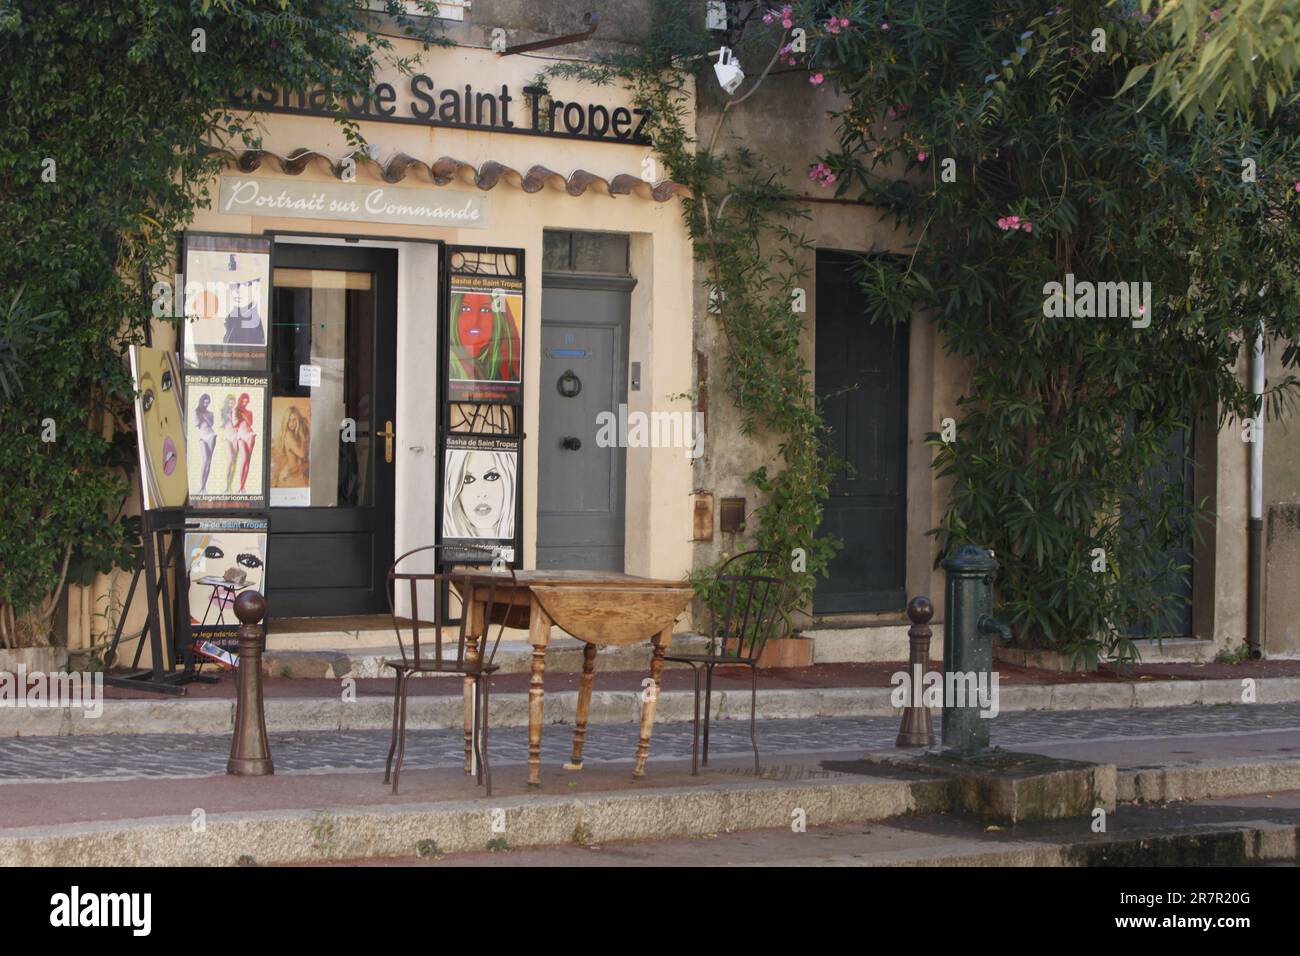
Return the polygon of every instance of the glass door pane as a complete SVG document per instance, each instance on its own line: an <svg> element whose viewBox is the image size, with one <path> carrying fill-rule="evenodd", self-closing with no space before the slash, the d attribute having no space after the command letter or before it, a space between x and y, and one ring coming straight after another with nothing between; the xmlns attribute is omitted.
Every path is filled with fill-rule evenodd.
<svg viewBox="0 0 1300 956"><path fill-rule="evenodd" d="M372 273L328 269L276 268L274 272L274 320L272 332L272 419L270 501L272 507L366 508L373 504L374 463L373 380L376 300Z"/></svg>

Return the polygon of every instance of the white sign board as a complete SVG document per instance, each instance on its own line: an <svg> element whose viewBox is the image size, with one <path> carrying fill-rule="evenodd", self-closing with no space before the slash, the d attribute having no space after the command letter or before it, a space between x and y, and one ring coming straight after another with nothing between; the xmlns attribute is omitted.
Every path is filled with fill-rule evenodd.
<svg viewBox="0 0 1300 956"><path fill-rule="evenodd" d="M321 365L300 364L299 369L298 385L301 387L320 387L321 383Z"/></svg>
<svg viewBox="0 0 1300 956"><path fill-rule="evenodd" d="M458 227L463 228L486 228L487 196L439 187L413 188L337 182L288 181L262 178L222 176L220 188L219 211L224 214Z"/></svg>

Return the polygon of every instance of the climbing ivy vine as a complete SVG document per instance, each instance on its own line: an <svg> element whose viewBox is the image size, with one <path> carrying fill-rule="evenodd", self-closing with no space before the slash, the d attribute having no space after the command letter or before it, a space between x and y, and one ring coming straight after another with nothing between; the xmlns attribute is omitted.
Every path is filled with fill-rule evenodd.
<svg viewBox="0 0 1300 956"><path fill-rule="evenodd" d="M800 344L805 314L795 310L795 291L808 276L800 257L810 246L798 227L806 215L781 181L784 171L769 164L758 151L747 148L719 149L731 112L753 89L752 82L701 123L708 135L697 140L688 85L697 73L712 83L711 61L705 54L719 42L698 23L698 4L663 0L653 5L653 27L635 52L578 63L559 64L547 70L548 75L570 76L598 84L620 81L630 90L637 106L650 112L647 129L663 167L660 174L690 191L681 201L684 221L709 288L710 314L717 321L726 353L722 365L726 391L740 412L744 435L772 435L778 440L779 468L759 467L746 477L762 496L753 530L754 547L789 556L793 584L781 610L789 624L792 612L809 606L817 574L824 573L841 543L820 531L824 501L839 466L824 444L825 427ZM780 25L753 38L754 62L775 63L789 36ZM697 568L692 577L698 593L708 603L717 566Z"/></svg>

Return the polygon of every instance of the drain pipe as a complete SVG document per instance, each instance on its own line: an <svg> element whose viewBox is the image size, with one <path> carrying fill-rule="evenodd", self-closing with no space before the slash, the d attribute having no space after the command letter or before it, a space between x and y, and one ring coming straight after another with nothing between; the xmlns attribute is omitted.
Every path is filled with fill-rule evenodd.
<svg viewBox="0 0 1300 956"><path fill-rule="evenodd" d="M1265 387L1265 364L1263 327L1255 337L1251 366L1252 390L1259 410L1254 429L1250 455L1250 507L1248 527L1248 586L1247 631L1246 640L1250 659L1262 658L1261 641L1263 614L1263 584L1264 562L1263 521L1263 460L1264 414L1262 399Z"/></svg>

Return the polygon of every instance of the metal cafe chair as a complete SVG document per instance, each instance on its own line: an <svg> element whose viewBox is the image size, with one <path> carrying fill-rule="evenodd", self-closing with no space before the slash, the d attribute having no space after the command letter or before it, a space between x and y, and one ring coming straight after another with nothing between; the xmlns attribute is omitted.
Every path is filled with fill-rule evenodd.
<svg viewBox="0 0 1300 956"><path fill-rule="evenodd" d="M492 795L488 747L490 678L499 668L493 660L509 617L509 601L515 582L514 570L507 566L493 566L494 554L490 548L432 545L414 549L398 557L388 572L386 592L402 659L383 662L395 672L393 728L383 783L392 782L392 792L397 795L405 745L407 698L410 678L422 674L462 675L472 682L475 718L466 710L466 774L469 770L470 747L478 762L477 783L486 785L486 795ZM463 569L492 566L501 583L475 587L474 603L484 602L483 613L479 619L463 603L459 620L450 620L447 606L454 592L461 596L469 593ZM404 642L394 597L399 582L408 582L410 599L410 647ZM451 565L453 569L428 572L408 570L412 555L433 551L437 569ZM418 590L422 584L433 586L433 620L421 622ZM494 625L497 633L489 648L488 642ZM433 641L430 649L428 637L431 630Z"/></svg>
<svg viewBox="0 0 1300 956"><path fill-rule="evenodd" d="M772 637L781 619L780 608L788 582L781 555L773 551L754 550L737 554L720 567L710 598L705 602L709 612L709 627L703 635L709 642L705 653L667 653L665 660L690 664L695 677L692 755L692 774L697 776L700 763L707 767L713 668L722 665L745 665L751 670L751 705L750 734L757 774L760 769L756 730L757 664L764 645ZM705 678L705 703L703 725L703 759L699 761L700 711L700 684L701 670Z"/></svg>

